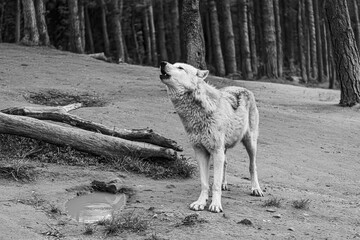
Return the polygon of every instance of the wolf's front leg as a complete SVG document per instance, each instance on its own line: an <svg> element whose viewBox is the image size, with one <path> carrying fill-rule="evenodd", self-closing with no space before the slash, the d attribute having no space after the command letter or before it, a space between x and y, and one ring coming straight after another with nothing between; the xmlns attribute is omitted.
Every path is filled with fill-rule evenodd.
<svg viewBox="0 0 360 240"><path fill-rule="evenodd" d="M212 157L214 164L214 180L212 188L212 202L209 207L209 211L214 212L219 212L223 211L221 203L222 186L223 176L225 158L225 154L223 149L219 149L214 151L211 157Z"/></svg>
<svg viewBox="0 0 360 240"><path fill-rule="evenodd" d="M209 159L210 155L209 154L205 149L197 147L194 147L195 155L196 158L198 162L200 174L201 186L201 192L199 197L198 200L190 204L190 209L197 211L199 211L204 210L204 209L206 205L209 193Z"/></svg>

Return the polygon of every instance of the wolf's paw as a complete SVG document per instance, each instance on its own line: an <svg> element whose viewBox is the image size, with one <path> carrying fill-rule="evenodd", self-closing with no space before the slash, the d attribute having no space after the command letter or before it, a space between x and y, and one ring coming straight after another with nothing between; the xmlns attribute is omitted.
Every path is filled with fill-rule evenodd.
<svg viewBox="0 0 360 240"><path fill-rule="evenodd" d="M211 203L209 207L209 211L216 213L222 212L223 210L221 204L219 204Z"/></svg>
<svg viewBox="0 0 360 240"><path fill-rule="evenodd" d="M259 188L255 188L257 189L252 189L251 195L254 196L261 197L265 196L264 195L261 189Z"/></svg>
<svg viewBox="0 0 360 240"><path fill-rule="evenodd" d="M190 204L190 209L196 211L203 211L206 205L206 202L204 202L196 201Z"/></svg>
<svg viewBox="0 0 360 240"><path fill-rule="evenodd" d="M222 183L221 189L225 191L230 191L230 188L229 188L227 183Z"/></svg>

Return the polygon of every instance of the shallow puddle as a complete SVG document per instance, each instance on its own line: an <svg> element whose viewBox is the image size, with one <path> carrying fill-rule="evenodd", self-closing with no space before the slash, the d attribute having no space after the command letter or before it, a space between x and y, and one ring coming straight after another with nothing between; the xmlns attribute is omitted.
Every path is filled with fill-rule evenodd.
<svg viewBox="0 0 360 240"><path fill-rule="evenodd" d="M114 194L99 192L93 193L76 197L66 202L65 207L66 211L73 218L79 222L88 223L92 223L101 220L110 218L113 212L122 210L126 203L126 194Z"/></svg>

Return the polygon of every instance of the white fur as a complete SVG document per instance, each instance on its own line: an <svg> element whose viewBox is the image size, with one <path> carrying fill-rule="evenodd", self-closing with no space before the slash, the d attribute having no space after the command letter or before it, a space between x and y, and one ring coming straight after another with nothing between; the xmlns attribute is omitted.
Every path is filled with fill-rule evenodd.
<svg viewBox="0 0 360 240"><path fill-rule="evenodd" d="M251 178L252 195L259 196L264 196L258 182L256 166L256 153L258 133L259 116L253 93L244 88L238 87L226 87L221 89L217 89L204 81L208 74L208 70L199 70L187 64L180 63L171 64L164 61L161 65L161 70L163 74L161 77L163 83L166 84L169 96L184 126L195 152L195 156L199 165L201 185L201 192L198 200L189 205L192 210L204 210L209 194L209 162L211 159L214 163L214 182L212 188L212 201L208 209L213 212L218 212L222 211L221 198L221 191L227 189L226 172L226 161L225 154L227 149L234 147L238 141L242 141L249 155L250 161L250 165L249 169Z"/></svg>

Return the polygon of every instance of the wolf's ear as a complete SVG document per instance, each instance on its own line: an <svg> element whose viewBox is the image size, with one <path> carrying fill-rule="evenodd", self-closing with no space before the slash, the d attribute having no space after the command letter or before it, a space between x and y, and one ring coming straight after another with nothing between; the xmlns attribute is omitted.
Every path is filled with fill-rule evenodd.
<svg viewBox="0 0 360 240"><path fill-rule="evenodd" d="M208 76L209 72L208 70L198 70L197 73L197 77L198 77L202 79L204 79Z"/></svg>

